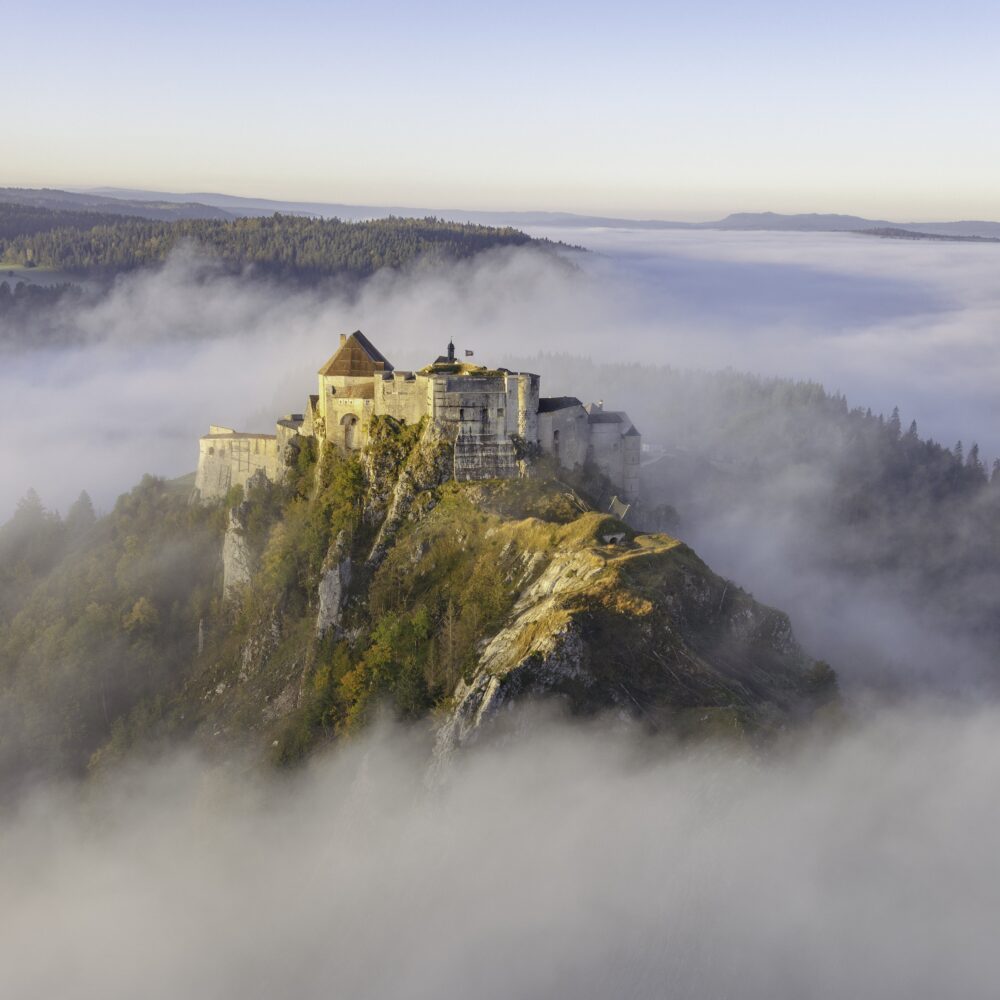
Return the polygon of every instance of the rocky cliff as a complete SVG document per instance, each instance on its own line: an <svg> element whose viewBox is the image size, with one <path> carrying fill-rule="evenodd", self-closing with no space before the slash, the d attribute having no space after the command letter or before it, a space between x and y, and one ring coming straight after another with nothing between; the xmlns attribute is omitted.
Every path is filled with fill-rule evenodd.
<svg viewBox="0 0 1000 1000"><path fill-rule="evenodd" d="M301 454L283 486L260 482L236 498L219 548L225 570L224 598L206 619L196 655L171 692L161 693L158 728L186 732L217 747L235 742L270 750L281 762L296 759L316 746L363 726L381 709L431 726L442 759L509 717L512 707L540 699L575 715L610 714L682 736L725 732L743 738L769 733L809 714L836 694L833 674L798 648L786 615L757 603L737 586L717 576L685 545L668 535L637 533L612 516L587 507L585 482L567 483L539 465L530 477L461 484L453 480L453 444L427 430L386 420L373 429L372 445L359 457Z"/></svg>

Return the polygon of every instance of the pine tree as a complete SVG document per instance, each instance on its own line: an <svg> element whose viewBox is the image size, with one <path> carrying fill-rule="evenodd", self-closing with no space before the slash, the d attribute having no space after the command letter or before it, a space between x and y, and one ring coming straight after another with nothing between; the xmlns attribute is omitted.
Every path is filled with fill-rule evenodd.
<svg viewBox="0 0 1000 1000"><path fill-rule="evenodd" d="M72 504L67 513L65 524L68 531L71 535L79 535L85 532L96 523L96 516L91 499L86 491L82 491L77 500Z"/></svg>
<svg viewBox="0 0 1000 1000"><path fill-rule="evenodd" d="M893 410L888 425L888 429L893 439L899 439L901 432L901 423L898 405Z"/></svg>

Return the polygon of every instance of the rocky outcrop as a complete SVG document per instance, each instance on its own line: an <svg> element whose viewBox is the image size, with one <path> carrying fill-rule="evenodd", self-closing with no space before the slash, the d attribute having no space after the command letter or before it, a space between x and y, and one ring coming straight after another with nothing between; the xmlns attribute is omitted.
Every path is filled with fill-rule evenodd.
<svg viewBox="0 0 1000 1000"><path fill-rule="evenodd" d="M316 635L321 638L331 629L339 628L351 578L352 568L346 532L341 531L327 553L321 571L321 576L318 588L318 598L319 606L316 623Z"/></svg>
<svg viewBox="0 0 1000 1000"><path fill-rule="evenodd" d="M370 483L390 481L394 484L390 493L378 499L379 507L370 504L367 513L377 512L380 507L385 513L366 562L369 567L378 566L397 531L411 510L414 498L420 493L434 488L451 477L451 461L452 443L437 424L426 423L416 444L406 455L401 468L394 468L390 476L385 475L384 460L380 461L379 449L371 447L366 455L367 468L366 473Z"/></svg>
<svg viewBox="0 0 1000 1000"><path fill-rule="evenodd" d="M230 511L222 548L223 574L223 588L226 595L230 594L234 589L249 583L252 573L252 563L250 551L244 533L244 525L239 507Z"/></svg>
<svg viewBox="0 0 1000 1000"><path fill-rule="evenodd" d="M530 698L556 696L574 713L611 711L630 716L654 728L676 728L720 720L744 731L777 727L831 695L832 675L818 668L798 647L786 615L757 603L735 585L715 575L683 543L664 535L630 535L622 544L604 544L606 519L592 513L563 528L548 550L522 549L523 588L505 626L484 645L472 679L460 681L437 735L437 757L440 763L454 750L473 741L510 706ZM524 532L509 525L512 545Z"/></svg>

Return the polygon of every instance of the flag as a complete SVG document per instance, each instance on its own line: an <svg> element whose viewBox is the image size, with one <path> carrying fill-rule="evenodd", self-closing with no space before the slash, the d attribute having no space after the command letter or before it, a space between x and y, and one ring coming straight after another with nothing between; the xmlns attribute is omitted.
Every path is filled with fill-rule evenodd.
<svg viewBox="0 0 1000 1000"><path fill-rule="evenodd" d="M466 357L470 357L474 355L474 351L466 349L464 353Z"/></svg>

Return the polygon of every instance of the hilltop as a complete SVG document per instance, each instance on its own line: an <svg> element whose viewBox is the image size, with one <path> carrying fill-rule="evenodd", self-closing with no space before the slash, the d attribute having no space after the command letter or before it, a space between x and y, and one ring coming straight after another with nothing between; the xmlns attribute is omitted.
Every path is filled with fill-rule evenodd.
<svg viewBox="0 0 1000 1000"><path fill-rule="evenodd" d="M98 521L84 497L63 523L30 497L2 532L0 680L6 714L0 732L2 775L81 772L166 740L194 740L217 754L237 746L285 764L367 725L381 706L434 732L440 752L462 746L527 698L553 699L574 715L609 711L681 737L726 733L738 739L762 739L812 712L836 694L831 670L802 653L784 616L715 574L685 545L666 535L644 534L593 508L584 480L539 459L528 478L455 483L446 445L426 427L377 417L365 450L347 456L328 445L320 453L305 440L280 484L257 476L219 502L191 504L191 481L171 485L149 477Z"/></svg>
<svg viewBox="0 0 1000 1000"><path fill-rule="evenodd" d="M433 218L417 219L388 218L364 223L277 215L265 218L213 219L165 221L62 212L44 208L0 203L0 263L49 267L76 275L107 276L163 262L171 251L184 241L197 247L202 253L237 271L251 265L260 272L278 278L314 281L326 278L364 279L382 267L399 268L419 260L433 262L468 258L484 250L505 246L546 245L514 229L448 223Z"/></svg>

